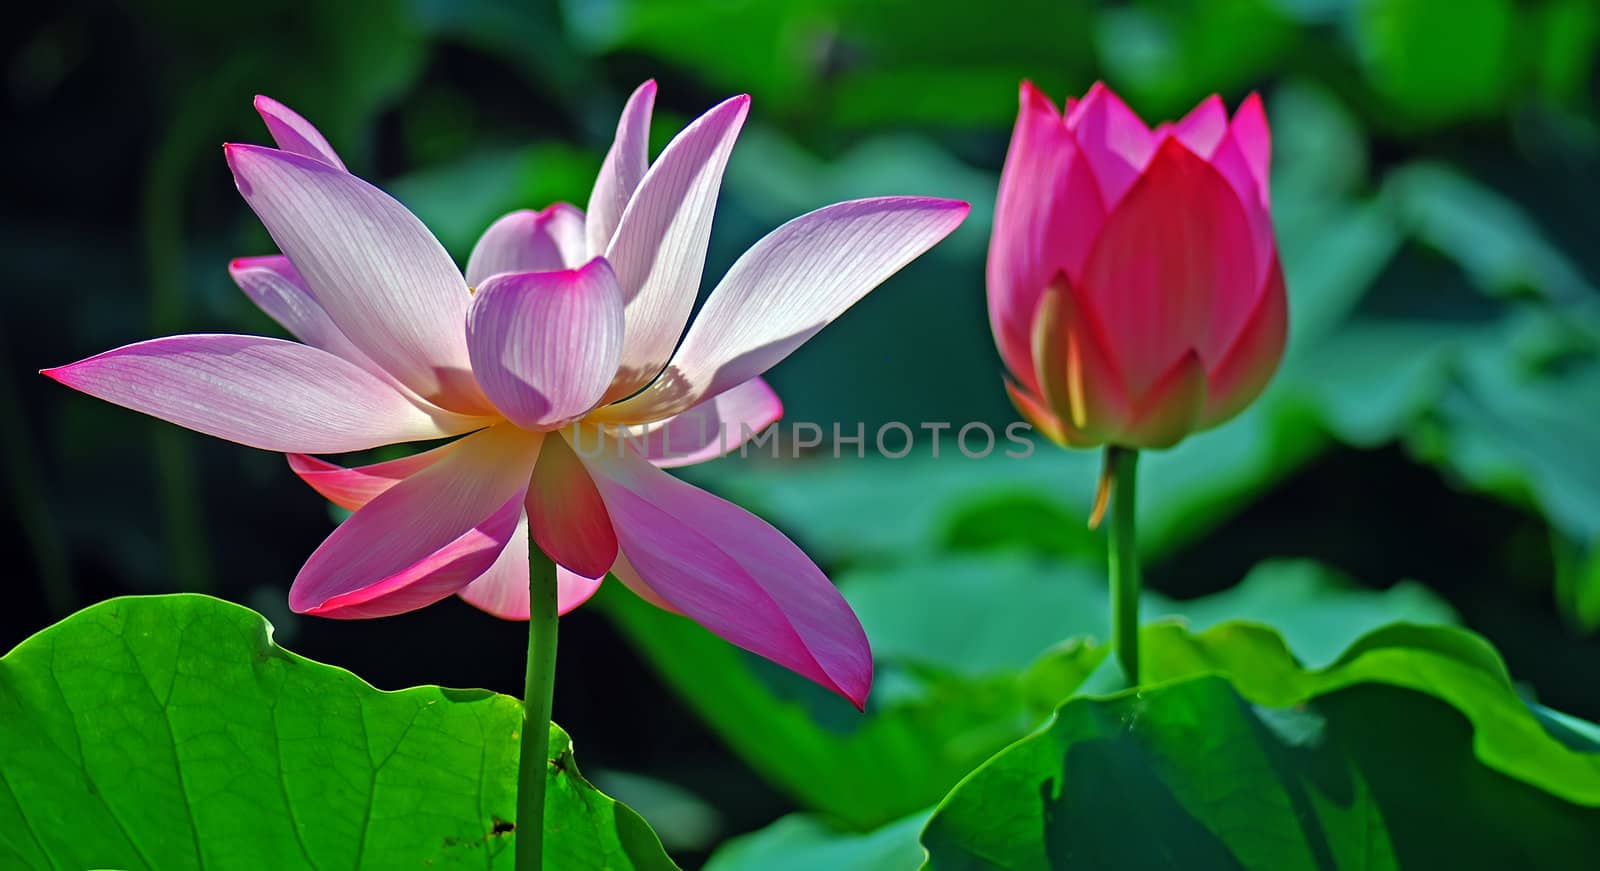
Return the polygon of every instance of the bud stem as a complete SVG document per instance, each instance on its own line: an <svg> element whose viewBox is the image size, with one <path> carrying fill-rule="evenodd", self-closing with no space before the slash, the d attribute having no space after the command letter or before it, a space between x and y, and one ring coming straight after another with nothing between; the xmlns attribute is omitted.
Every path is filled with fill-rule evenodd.
<svg viewBox="0 0 1600 871"><path fill-rule="evenodd" d="M529 637L525 679L524 718L520 747L515 838L515 871L541 871L543 854L544 816L550 728L556 660L558 619L556 569L554 562L535 545L530 548L530 606Z"/></svg>
<svg viewBox="0 0 1600 871"><path fill-rule="evenodd" d="M1105 465L1110 483L1112 505L1109 529L1108 565L1111 591L1112 621L1112 643L1126 681L1131 688L1139 685L1139 604L1141 577L1136 544L1135 514L1137 450L1112 446L1107 449Z"/></svg>

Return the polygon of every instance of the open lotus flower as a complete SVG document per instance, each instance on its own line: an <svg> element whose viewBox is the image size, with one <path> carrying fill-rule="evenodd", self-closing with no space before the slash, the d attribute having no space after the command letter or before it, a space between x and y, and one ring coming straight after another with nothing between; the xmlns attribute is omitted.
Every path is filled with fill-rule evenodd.
<svg viewBox="0 0 1600 871"><path fill-rule="evenodd" d="M1080 100L1068 99L1064 115L1029 82L1021 84L1020 111L1003 171L988 262L989 308L997 345L1012 377L1007 387L1020 412L1051 439L1068 446L1170 447L1188 434L1218 425L1240 412L1264 389L1282 356L1287 332L1286 293L1270 220L1268 189L1269 133L1260 99L1251 94L1230 120L1219 97L1209 97L1179 122L1150 129L1109 89L1098 83Z"/></svg>
<svg viewBox="0 0 1600 871"><path fill-rule="evenodd" d="M655 86L649 81L631 96L585 213L567 204L505 216L484 233L462 273L424 225L393 198L348 172L325 138L303 118L265 97L255 104L279 147L225 146L238 188L284 254L234 261L231 273L247 294L301 342L237 335L187 335L141 342L45 372L61 383L120 405L247 446L288 453L293 470L330 500L355 512L309 558L289 593L293 610L333 617L375 617L409 611L454 594L502 618L528 619L529 539L557 562L561 611L587 600L609 570L648 601L691 617L722 637L863 704L871 681L871 654L859 622L825 576L790 540L762 520L657 468L715 457L738 443L718 436L755 432L780 417L781 403L759 376L893 273L946 236L966 215L964 202L898 197L839 203L795 219L761 240L731 267L684 334L697 295L720 181L750 100L735 96L693 121L649 164L646 144ZM459 439L405 459L348 469L307 456L459 435ZM679 434L668 452L614 441L607 450L576 450L571 440L625 426Z"/></svg>

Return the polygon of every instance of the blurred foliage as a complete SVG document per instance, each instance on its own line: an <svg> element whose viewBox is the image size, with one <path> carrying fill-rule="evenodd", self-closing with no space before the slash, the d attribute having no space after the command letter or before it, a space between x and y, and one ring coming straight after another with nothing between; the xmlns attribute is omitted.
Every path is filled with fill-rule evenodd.
<svg viewBox="0 0 1600 871"><path fill-rule="evenodd" d="M729 841L715 853L705 867L709 871L810 871L824 867L832 871L907 871L920 867L926 854L917 839L928 817L928 813L918 813L868 833L842 833L811 816L791 815L758 832Z"/></svg>
<svg viewBox="0 0 1600 871"><path fill-rule="evenodd" d="M975 868L1043 869L1075 863L1140 867L1175 849L1196 867L1308 868L1350 864L1398 868L1421 862L1488 868L1527 860L1543 867L1579 867L1592 848L1593 828L1600 815L1600 755L1589 741L1574 747L1549 731L1515 693L1503 665L1486 642L1462 630L1395 624L1362 637L1325 670L1302 671L1276 634L1264 627L1230 622L1198 635L1164 623L1145 628L1142 647L1150 665L1147 690L1066 702L1046 730L999 753L952 792L934 813L922 837L931 854L930 869ZM1116 822L1130 818L1161 838L1127 838Z"/></svg>
<svg viewBox="0 0 1600 871"><path fill-rule="evenodd" d="M751 765L806 806L861 829L879 825L935 802L979 762L1036 727L1061 699L1088 683L1105 659L1108 605L1104 581L1096 570L1014 556L937 559L845 574L838 581L874 645L875 687L866 718L857 717L844 703L757 658L735 650L689 621L660 611L611 585L599 599L662 674ZM1217 595L1179 604L1153 593L1145 599L1146 616L1179 615L1198 630L1226 619L1246 618L1273 622L1302 661L1318 665L1330 661L1361 634L1395 620L1453 622L1451 609L1422 587L1408 583L1381 593L1361 590L1336 574L1309 562L1266 563L1237 586ZM997 615L975 624L975 613ZM1116 680L1109 670L1097 680Z"/></svg>
<svg viewBox="0 0 1600 871"><path fill-rule="evenodd" d="M695 70L709 83L730 91L745 91L777 113L795 121L844 128L876 127L911 122L951 125L1006 123L1012 111L993 96L1013 90L1018 80L1032 75L1057 88L1078 84L1088 76L1090 17L1088 4L1074 0L1020 0L1003 11L1016 26L994 27L996 10L978 4L913 0L802 0L774 3L761 0L647 0L619 4L583 32L597 49L634 49ZM576 13L587 4L573 2L567 7Z"/></svg>
<svg viewBox="0 0 1600 871"><path fill-rule="evenodd" d="M1181 854L1185 867L1224 868L1404 867L1446 861L1454 867L1494 867L1531 860L1543 867L1581 867L1590 849L1600 802L1600 747L1592 724L1572 724L1519 698L1498 656L1482 639L1457 629L1397 623L1364 634L1323 667L1305 670L1277 633L1257 623L1227 622L1199 634L1173 622L1159 622L1144 629L1142 647L1149 673L1141 690L1075 696L1040 730L1004 749L955 786L930 816L914 814L864 835L841 831L814 817L795 816L723 847L709 865L723 871L754 870L781 852L789 862L844 871L981 868L1156 867ZM914 850L920 827L929 862Z"/></svg>
<svg viewBox="0 0 1600 871"><path fill-rule="evenodd" d="M0 220L11 281L0 331L0 440L19 578L39 578L2 617L6 646L84 603L122 593L204 589L272 613L280 633L324 661L367 663L380 686L439 682L452 675L515 692L521 631L449 605L370 628L302 622L283 610L283 589L329 525L318 500L285 474L280 458L221 444L81 398L27 373L162 332L276 329L227 283L226 259L271 247L233 191L216 144L263 139L248 99L266 92L312 117L354 168L413 206L458 258L499 213L561 199L582 205L625 95L644 77L662 82L654 143L729 92L756 97L722 195L706 286L753 240L795 214L834 200L887 193L946 194L975 203L967 225L770 373L792 419L873 429L887 420L1010 422L981 293L989 214L1021 77L1060 99L1103 77L1151 121L1178 116L1206 93L1265 95L1274 132L1273 211L1291 298L1291 351L1268 394L1240 419L1147 460L1141 511L1156 614L1183 613L1195 629L1243 616L1277 625L1303 664L1328 663L1354 636L1392 618L1467 623L1505 651L1522 691L1600 717L1592 676L1600 614L1600 271L1592 204L1600 197L1600 125L1596 107L1600 12L1591 0L1187 0L968 2L964 0L371 0L234 7L180 0L97 1L27 8L5 37L6 201ZM768 844L729 845L724 855L759 863L784 845L849 843L871 857L904 843L850 833L924 811L974 765L1039 724L1073 686L1093 688L1100 659L1099 538L1083 529L1097 458L1041 445L1027 460L968 460L924 440L908 460L729 458L688 473L785 528L842 581L879 651L879 683L866 719L608 584L599 604L676 695L635 676L641 666L599 621L564 634L561 709L589 759L681 784L722 812L728 831L750 830L797 804L830 816L792 818ZM1333 722L1380 700L1448 731L1450 710L1411 691L1353 689L1315 700ZM1205 680L1151 703L1171 715L1204 704L1256 717ZM1414 741L1343 730L1339 764ZM703 734L697 717L786 796L772 796ZM416 645L412 639L478 627L478 645ZM1266 563L1232 591L1210 598L1268 555L1323 560ZM1124 701L1075 702L1106 717Z"/></svg>
<svg viewBox="0 0 1600 871"><path fill-rule="evenodd" d="M1028 871L1066 867L1158 867L1181 855L1183 867L1305 869L1349 866L1395 868L1442 863L1450 867L1496 867L1527 862L1543 867L1582 867L1592 849L1597 810L1569 804L1472 761L1472 733L1453 708L1426 694L1373 682L1319 695L1314 703L1287 708L1253 705L1223 679L1199 677L1107 699L1079 698L1067 703L1049 729L1007 749L962 784L935 813L922 837L930 852L929 871L1000 868Z"/></svg>

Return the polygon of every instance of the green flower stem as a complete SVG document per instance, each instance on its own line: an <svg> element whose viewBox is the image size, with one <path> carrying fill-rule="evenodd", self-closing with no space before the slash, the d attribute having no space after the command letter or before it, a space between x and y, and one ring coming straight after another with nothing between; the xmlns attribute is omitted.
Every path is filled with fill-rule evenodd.
<svg viewBox="0 0 1600 871"><path fill-rule="evenodd" d="M1139 604L1141 577L1136 544L1135 512L1136 508L1136 470L1138 455L1137 450L1108 446L1105 460L1111 483L1111 512L1109 532L1108 564L1111 589L1112 621L1111 634L1114 649L1128 686L1139 685Z"/></svg>
<svg viewBox="0 0 1600 871"><path fill-rule="evenodd" d="M543 857L544 817L550 729L557 646L558 611L555 563L537 547L530 547L530 613L524 701L524 719L521 739L515 841L516 871L541 871Z"/></svg>

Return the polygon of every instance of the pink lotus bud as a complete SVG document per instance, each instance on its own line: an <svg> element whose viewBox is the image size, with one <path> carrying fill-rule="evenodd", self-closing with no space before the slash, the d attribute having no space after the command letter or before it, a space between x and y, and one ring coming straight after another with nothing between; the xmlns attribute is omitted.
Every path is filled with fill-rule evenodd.
<svg viewBox="0 0 1600 871"><path fill-rule="evenodd" d="M1064 115L1028 81L1021 85L1020 109L1000 185L988 263L989 309L998 348L1011 374L1006 388L1022 414L1056 442L1076 448L1107 444L1136 448L1163 448L1234 417L1264 390L1283 353L1287 330L1286 293L1270 219L1268 176L1270 137L1259 96L1249 95L1230 121L1220 97L1210 96L1179 122L1150 129L1108 88L1096 83L1080 101L1068 97Z"/></svg>

